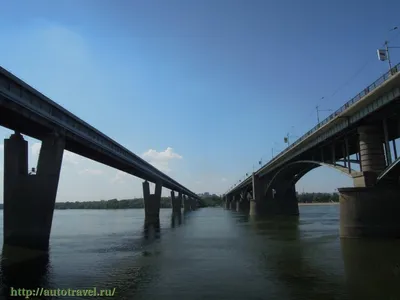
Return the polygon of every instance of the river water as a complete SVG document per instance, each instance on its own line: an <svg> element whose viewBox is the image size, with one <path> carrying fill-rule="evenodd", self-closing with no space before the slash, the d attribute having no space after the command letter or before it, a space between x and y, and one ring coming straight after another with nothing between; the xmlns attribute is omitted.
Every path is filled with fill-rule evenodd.
<svg viewBox="0 0 400 300"><path fill-rule="evenodd" d="M339 205L325 205L321 206L301 206L299 218L278 217L266 219L251 218L244 214L220 208L205 208L183 215L181 224L171 224L171 209L162 209L160 215L161 230L159 235L145 235L143 228L143 210L56 210L54 214L50 255L18 263L3 263L1 278L2 286L2 299L8 299L9 286L29 288L43 287L59 289L76 289L80 288L115 289L115 299L152 299L156 300L199 299L231 300L235 299L324 300L339 299L372 300L400 300L400 242L392 240L339 240ZM23 257L11 250L11 254L3 253L3 257ZM79 297L61 297L52 299L79 299Z"/></svg>

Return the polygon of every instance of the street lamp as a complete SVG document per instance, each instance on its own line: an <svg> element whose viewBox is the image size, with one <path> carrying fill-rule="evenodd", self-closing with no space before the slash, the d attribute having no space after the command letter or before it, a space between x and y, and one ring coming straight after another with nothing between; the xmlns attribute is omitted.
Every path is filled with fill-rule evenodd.
<svg viewBox="0 0 400 300"><path fill-rule="evenodd" d="M320 123L319 112L326 111L332 111L332 109L322 109L324 110L319 109L319 108L318 104L316 107L317 115L317 119L318 123L316 124L319 124Z"/></svg>
<svg viewBox="0 0 400 300"><path fill-rule="evenodd" d="M381 61L386 61L387 59L389 66L389 71L393 70L392 69L392 65L391 63L389 49L398 48L400 48L400 47L389 47L388 45L389 41L385 41L384 45L385 49L378 49L377 51L378 59ZM398 29L398 27L397 26L392 29L389 31L393 31Z"/></svg>

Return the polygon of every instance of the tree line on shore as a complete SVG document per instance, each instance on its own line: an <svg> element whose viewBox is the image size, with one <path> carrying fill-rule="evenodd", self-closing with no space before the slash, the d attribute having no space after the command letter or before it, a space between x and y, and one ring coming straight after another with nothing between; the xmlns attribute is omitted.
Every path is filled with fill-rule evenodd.
<svg viewBox="0 0 400 300"><path fill-rule="evenodd" d="M303 194L298 194L297 197L299 203L322 203L339 202L339 197L338 193L301 193Z"/></svg>
<svg viewBox="0 0 400 300"><path fill-rule="evenodd" d="M134 209L144 208L144 203L143 198L136 198L134 199L122 199L120 200L116 199L96 201L74 202L55 202L55 209L131 209L136 208ZM198 203L198 206L201 207L220 206L222 202L221 197L217 196L212 196L210 197L201 198ZM160 203L160 208L172 208L172 203L170 197L162 197Z"/></svg>
<svg viewBox="0 0 400 300"><path fill-rule="evenodd" d="M116 199L96 201L74 202L55 202L55 209L123 209L144 208L144 203L143 198L137 198L135 199L122 199L120 200ZM298 203L320 203L339 202L339 195L336 193L303 193L297 195ZM198 205L200 207L212 207L223 206L224 202L223 198L217 195L213 195L208 197L203 197L199 200ZM169 197L162 197L160 205L161 208L172 208L171 198ZM3 209L3 204L0 204L0 209Z"/></svg>

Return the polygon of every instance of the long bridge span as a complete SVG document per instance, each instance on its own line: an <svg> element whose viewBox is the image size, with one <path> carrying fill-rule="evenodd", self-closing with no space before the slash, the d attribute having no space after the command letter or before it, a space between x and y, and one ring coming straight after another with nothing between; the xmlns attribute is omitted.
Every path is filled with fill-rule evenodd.
<svg viewBox="0 0 400 300"><path fill-rule="evenodd" d="M251 215L261 214L274 215L278 214L289 215L299 214L295 185L303 176L313 169L322 165L331 167L345 174L353 179L354 187L339 188L340 200L340 237L382 236L400 237L400 186L399 182L400 170L400 160L395 142L400 136L400 64L398 64L324 120L318 124L266 164L235 185L224 194L226 206L237 210L248 209Z"/></svg>
<svg viewBox="0 0 400 300"><path fill-rule="evenodd" d="M143 192L145 208L145 223L157 223L159 216L160 203L162 187L170 189L172 202L173 212L179 215L181 211L182 203L185 210L195 209L199 197L194 193L133 153L36 90L0 66L0 125L16 132L4 141L4 244L9 245L35 249L48 249L54 208L64 149L143 179ZM33 137L42 141L38 162L36 174L32 175L28 173L28 146L22 134ZM155 191L150 193L149 182L155 183Z"/></svg>

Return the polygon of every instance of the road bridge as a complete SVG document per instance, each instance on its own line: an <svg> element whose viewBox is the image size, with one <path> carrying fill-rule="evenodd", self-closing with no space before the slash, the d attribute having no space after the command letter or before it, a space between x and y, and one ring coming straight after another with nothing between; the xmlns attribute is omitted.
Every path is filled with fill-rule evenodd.
<svg viewBox="0 0 400 300"><path fill-rule="evenodd" d="M250 214L268 214L299 215L295 185L303 176L313 169L320 166L328 166L345 174L353 179L354 187L338 188L340 196L340 237L383 236L400 237L400 187L399 183L400 161L396 147L395 140L400 137L400 64L398 64L324 120L297 140L269 162L227 191L224 195L227 206L234 209L248 209Z"/></svg>
<svg viewBox="0 0 400 300"><path fill-rule="evenodd" d="M180 213L183 201L184 210L190 210L197 207L198 196L127 149L65 109L24 82L0 66L0 125L15 131L9 139L5 139L4 144L4 244L36 249L47 249L49 245L49 238L64 149L143 179L143 193L145 208L145 223L158 222L162 187L170 189L173 209L173 213ZM22 134L41 140L42 144L39 156L36 174L32 175L28 173L28 146ZM149 182L155 183L155 193L150 193Z"/></svg>

